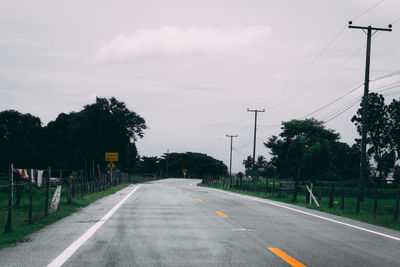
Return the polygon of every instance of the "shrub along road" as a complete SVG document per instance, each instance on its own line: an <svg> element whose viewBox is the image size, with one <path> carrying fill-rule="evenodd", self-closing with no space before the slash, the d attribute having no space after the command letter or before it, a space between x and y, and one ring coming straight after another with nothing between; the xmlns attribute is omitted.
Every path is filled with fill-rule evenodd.
<svg viewBox="0 0 400 267"><path fill-rule="evenodd" d="M0 250L0 266L44 266L48 264L70 266L266 266L346 266L397 266L400 261L400 232L287 204L196 186L198 180L168 179L125 188L117 193L95 202L82 210L51 225L29 236L27 241L16 246Z"/></svg>

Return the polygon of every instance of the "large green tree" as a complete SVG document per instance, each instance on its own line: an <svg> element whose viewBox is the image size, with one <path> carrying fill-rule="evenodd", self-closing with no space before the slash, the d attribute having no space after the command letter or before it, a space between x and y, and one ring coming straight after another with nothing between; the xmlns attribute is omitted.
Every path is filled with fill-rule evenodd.
<svg viewBox="0 0 400 267"><path fill-rule="evenodd" d="M97 163L104 163L104 156L105 152L118 152L120 156L118 166L127 169L133 169L136 163L137 153L135 142L138 138L142 138L146 127L145 120L133 111L129 110L124 103L113 97L111 98L96 98L95 103L84 106L83 110L67 114L61 113L55 121L50 122L45 129L46 139L48 143L47 150L47 156L50 160L52 165L58 167L81 168L90 165L93 161Z"/></svg>
<svg viewBox="0 0 400 267"><path fill-rule="evenodd" d="M300 179L317 180L327 180L336 178L338 171L335 172L338 168L334 166L333 158L335 149L339 142L339 134L330 129L326 129L322 122L314 119L307 119L305 120L293 120L282 123L282 132L277 136L270 137L264 145L270 150L271 157L271 164L275 167L277 174L280 178L291 178L296 180Z"/></svg>
<svg viewBox="0 0 400 267"><path fill-rule="evenodd" d="M370 93L368 96L368 110L366 118L366 123L367 139L366 137L368 160L371 156L375 160L377 173L379 180L385 179L387 174L394 165L393 154L390 144L391 144L390 119L390 114L388 111L388 107L385 103L383 95L376 93ZM352 117L351 121L355 123L357 130L360 135L362 134L362 113L364 102L363 100L357 112L357 114Z"/></svg>

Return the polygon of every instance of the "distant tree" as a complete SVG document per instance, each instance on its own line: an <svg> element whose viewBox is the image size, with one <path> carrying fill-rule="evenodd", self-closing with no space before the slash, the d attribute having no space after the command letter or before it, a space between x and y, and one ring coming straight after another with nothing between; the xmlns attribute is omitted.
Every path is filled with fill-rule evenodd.
<svg viewBox="0 0 400 267"><path fill-rule="evenodd" d="M267 162L264 156L260 155L257 158L256 163L255 161L255 166L257 170L262 169L264 169L267 163Z"/></svg>
<svg viewBox="0 0 400 267"><path fill-rule="evenodd" d="M235 175L239 178L242 179L244 177L244 173L243 172L239 172Z"/></svg>
<svg viewBox="0 0 400 267"><path fill-rule="evenodd" d="M228 172L228 168L223 162L212 157L202 153L190 152L186 152L184 153L171 153L165 154L161 157L160 161L160 165L161 173L165 176L167 160L168 156L168 173L170 177L183 177L182 169L188 169L188 177L198 178L209 177L207 176L213 177L226 176Z"/></svg>
<svg viewBox="0 0 400 267"><path fill-rule="evenodd" d="M248 170L252 168L253 160L254 159L250 156L248 156L244 161L243 159L243 164L246 170Z"/></svg>
<svg viewBox="0 0 400 267"><path fill-rule="evenodd" d="M30 168L40 166L42 166L42 154L43 144L41 119L30 114L23 114L14 110L7 110L0 112L0 166L3 171L8 171L10 163L14 163L14 166L22 168Z"/></svg>
<svg viewBox="0 0 400 267"><path fill-rule="evenodd" d="M140 157L139 166L140 171L142 175L149 176L159 176L160 170L160 163L159 165L160 160L157 156L151 157L142 156L144 157Z"/></svg>

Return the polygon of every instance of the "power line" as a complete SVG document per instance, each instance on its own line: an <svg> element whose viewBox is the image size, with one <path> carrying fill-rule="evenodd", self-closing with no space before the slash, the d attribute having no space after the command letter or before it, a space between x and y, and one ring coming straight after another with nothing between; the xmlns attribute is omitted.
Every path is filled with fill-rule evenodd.
<svg viewBox="0 0 400 267"><path fill-rule="evenodd" d="M400 18L396 19L395 21L391 23L392 25L397 23L400 22Z"/></svg>
<svg viewBox="0 0 400 267"><path fill-rule="evenodd" d="M337 102L345 97L358 89L364 85L362 84L360 84L348 92L336 99L312 112L304 116L303 118L305 118L318 112Z"/></svg>
<svg viewBox="0 0 400 267"><path fill-rule="evenodd" d="M309 117L309 116L314 114L328 107L337 102L345 97L358 89L364 85L365 84L361 84L359 85L347 92L343 95L337 98L332 101L321 107L302 117L303 118ZM396 71L391 73L380 76L374 79L370 80L370 82L374 82L392 77L400 74L400 71ZM396 81L396 82L374 89L374 90L384 88L386 88L386 86L400 82L400 81ZM387 90L391 88L388 88L384 90ZM378 92L380 91L375 91Z"/></svg>
<svg viewBox="0 0 400 267"><path fill-rule="evenodd" d="M382 0L378 2L366 10L360 13L360 14L355 17L350 20L354 20L353 21L355 20L367 13L376 7L380 4L386 0Z"/></svg>
<svg viewBox="0 0 400 267"><path fill-rule="evenodd" d="M395 71L395 72L384 75L374 79L370 80L370 82L373 82L384 79L395 76L400 74L400 71Z"/></svg>
<svg viewBox="0 0 400 267"><path fill-rule="evenodd" d="M346 105L343 110L339 111L336 112L332 114L332 112L324 121L324 122L328 122L331 121L344 113L355 105L359 102L361 101L361 96L355 99L351 102Z"/></svg>
<svg viewBox="0 0 400 267"><path fill-rule="evenodd" d="M246 157L248 156L235 148L231 148L234 149L232 150L239 154L245 157Z"/></svg>

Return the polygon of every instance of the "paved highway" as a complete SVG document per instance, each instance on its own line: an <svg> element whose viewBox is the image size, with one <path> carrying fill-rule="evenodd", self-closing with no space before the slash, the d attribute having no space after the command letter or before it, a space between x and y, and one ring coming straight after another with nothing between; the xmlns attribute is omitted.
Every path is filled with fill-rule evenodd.
<svg viewBox="0 0 400 267"><path fill-rule="evenodd" d="M13 247L0 250L0 266L113 266L306 266L400 266L400 232L371 225L286 204L196 186L197 180L169 179L130 187L94 203L75 214L59 221L29 236L25 242Z"/></svg>

